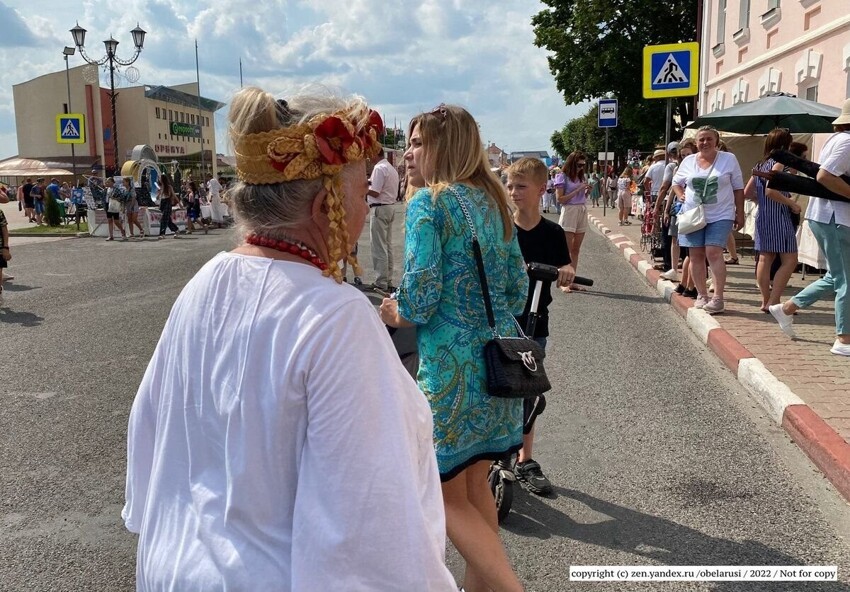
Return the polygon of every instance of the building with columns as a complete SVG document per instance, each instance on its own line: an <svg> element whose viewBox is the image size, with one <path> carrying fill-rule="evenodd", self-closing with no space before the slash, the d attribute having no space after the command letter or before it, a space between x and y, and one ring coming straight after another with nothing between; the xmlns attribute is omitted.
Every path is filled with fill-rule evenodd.
<svg viewBox="0 0 850 592"><path fill-rule="evenodd" d="M14 86L13 91L19 157L48 161L68 170L72 168L71 144L57 144L56 115L68 112L68 96L70 91L71 112L85 115L85 143L74 145L78 174L90 171L92 166L110 168L115 166L112 138L112 119L109 89L100 87L97 66L83 65L65 70L49 73ZM128 159L133 148L138 145L149 145L161 162L175 161L186 167L197 167L202 158L206 168L215 167L215 135L214 114L225 104L198 95L197 82L170 87L145 85L116 88L116 114L120 156L118 166Z"/></svg>
<svg viewBox="0 0 850 592"><path fill-rule="evenodd" d="M703 0L699 114L705 114L743 102L753 101L769 92L782 92L839 108L850 95L850 6L846 0ZM817 155L826 136L816 135L812 154Z"/></svg>

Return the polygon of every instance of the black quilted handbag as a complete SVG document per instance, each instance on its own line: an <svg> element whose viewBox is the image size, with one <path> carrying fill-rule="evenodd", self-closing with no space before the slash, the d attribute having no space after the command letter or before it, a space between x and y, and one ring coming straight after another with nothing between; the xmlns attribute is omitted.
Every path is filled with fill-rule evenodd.
<svg viewBox="0 0 850 592"><path fill-rule="evenodd" d="M551 389L551 385L543 367L544 349L532 339L524 338L507 338L497 337L487 342L484 347L488 393L492 396L507 398L528 398L535 397Z"/></svg>
<svg viewBox="0 0 850 592"><path fill-rule="evenodd" d="M490 396L505 398L535 398L552 388L543 366L544 350L536 341L525 336L518 324L519 337L501 337L497 332L480 246L474 226L462 196L455 194L472 233L472 244L481 286L489 326L494 336L484 347L484 354L487 382L487 391Z"/></svg>

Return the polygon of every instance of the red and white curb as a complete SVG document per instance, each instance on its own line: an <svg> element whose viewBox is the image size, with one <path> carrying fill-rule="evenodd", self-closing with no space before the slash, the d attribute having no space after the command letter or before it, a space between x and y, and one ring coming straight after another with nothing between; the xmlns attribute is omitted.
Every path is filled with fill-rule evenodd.
<svg viewBox="0 0 850 592"><path fill-rule="evenodd" d="M624 257L686 321L691 330L720 358L774 422L782 426L795 442L810 458L846 499L850 502L850 445L839 435L784 383L780 381L748 350L726 330L708 313L692 307L693 301L675 293L673 283L661 278L661 272L654 269L636 250L636 245L625 235L611 231L597 218L588 214L588 220L622 252Z"/></svg>

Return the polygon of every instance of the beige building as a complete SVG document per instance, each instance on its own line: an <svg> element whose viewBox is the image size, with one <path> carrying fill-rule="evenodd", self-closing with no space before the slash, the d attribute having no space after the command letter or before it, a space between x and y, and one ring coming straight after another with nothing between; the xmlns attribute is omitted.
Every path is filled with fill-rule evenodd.
<svg viewBox="0 0 850 592"><path fill-rule="evenodd" d="M782 92L837 107L850 97L850 8L846 0L704 0L699 103L699 114L705 114L743 102L753 101L769 92ZM813 154L817 155L825 137L819 134L814 141Z"/></svg>
<svg viewBox="0 0 850 592"><path fill-rule="evenodd" d="M97 68L90 64L69 69L67 81L65 70L47 74L14 86L13 90L19 157L49 161L71 170L71 145L57 143L56 115L67 112L69 86L72 112L85 115L85 143L74 145L78 172L90 171L92 166L100 165L109 168L114 165L111 105L109 89L100 87ZM151 146L161 162L177 161L188 166L197 166L202 157L206 167L215 167L215 137L214 114L225 104L204 97L198 98L198 84L191 83L172 87L158 86L141 86L116 88L116 116L121 164L128 159L133 148L141 144Z"/></svg>

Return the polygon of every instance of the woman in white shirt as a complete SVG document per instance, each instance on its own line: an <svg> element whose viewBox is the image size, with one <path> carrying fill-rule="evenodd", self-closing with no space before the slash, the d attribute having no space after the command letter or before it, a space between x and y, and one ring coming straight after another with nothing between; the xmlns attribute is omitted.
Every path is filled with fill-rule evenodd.
<svg viewBox="0 0 850 592"><path fill-rule="evenodd" d="M361 232L368 210L365 160L378 154L383 124L359 97L299 96L286 103L257 88L246 88L233 97L229 125L240 182L229 193L245 241L231 252L218 254L188 283L176 301L138 391L129 421L126 502L122 515L129 530L138 533L137 590L158 591L457 590L444 562L445 524L429 404L403 366L373 306L359 290L342 282L339 260L358 265L349 254Z"/></svg>
<svg viewBox="0 0 850 592"><path fill-rule="evenodd" d="M720 137L716 129L705 125L698 130L696 138L698 153L685 157L673 178L672 189L682 205L679 216L702 205L707 223L704 228L687 234L679 233L679 245L688 247L692 277L697 290L697 297L694 306L711 314L722 313L725 309L723 300L726 276L726 269L723 253L730 231L743 227L744 219L744 185L741 170L736 157L731 152L721 152L718 148ZM706 263L711 268L715 295L709 300L706 283Z"/></svg>
<svg viewBox="0 0 850 592"><path fill-rule="evenodd" d="M834 355L850 356L850 254L850 204L811 196L805 216L814 235L827 261L827 272L823 277L809 285L787 302L770 306L769 310L779 323L783 331L790 337L795 337L793 326L793 315L798 309L808 307L824 297L834 293L835 307L836 340L830 350ZM832 122L836 133L825 144L820 156L821 163L817 178L818 182L833 192L850 198L850 185L840 178L850 173L850 98L843 105L841 116Z"/></svg>

